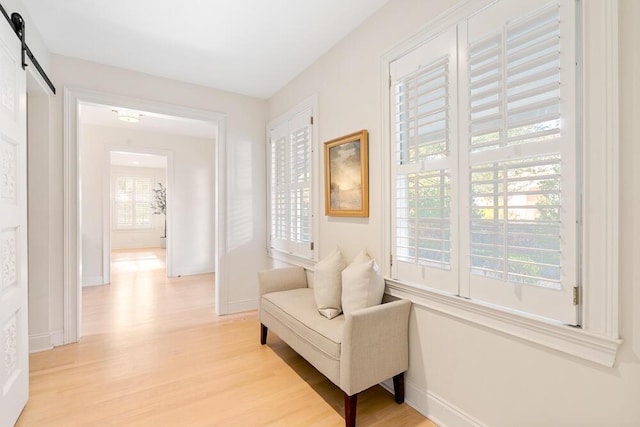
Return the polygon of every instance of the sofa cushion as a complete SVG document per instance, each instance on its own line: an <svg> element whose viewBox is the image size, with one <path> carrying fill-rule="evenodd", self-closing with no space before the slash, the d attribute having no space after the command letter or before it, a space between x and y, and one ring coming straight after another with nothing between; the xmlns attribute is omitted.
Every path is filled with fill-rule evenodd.
<svg viewBox="0 0 640 427"><path fill-rule="evenodd" d="M336 317L342 312L341 303L342 288L341 283L341 273L345 266L341 253L337 248L336 250L315 265L314 280L313 287L317 309L322 315L329 319Z"/></svg>
<svg viewBox="0 0 640 427"><path fill-rule="evenodd" d="M384 293L385 285L384 280L375 261L369 257L366 251L362 251L352 262L349 266L342 271L342 298L341 302L343 313L349 314L360 309L377 305L381 303Z"/></svg>
<svg viewBox="0 0 640 427"><path fill-rule="evenodd" d="M299 336L324 353L336 359L340 359L342 338L344 326L344 316L340 315L330 320L319 313L316 306L313 289L303 288L265 294L262 298L261 309L277 318Z"/></svg>

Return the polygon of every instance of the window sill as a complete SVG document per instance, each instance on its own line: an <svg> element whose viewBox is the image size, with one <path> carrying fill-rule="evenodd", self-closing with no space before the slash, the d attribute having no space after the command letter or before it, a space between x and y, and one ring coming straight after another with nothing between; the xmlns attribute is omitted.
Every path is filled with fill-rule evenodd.
<svg viewBox="0 0 640 427"><path fill-rule="evenodd" d="M556 323L497 308L492 306L467 299L411 286L395 281L386 279L387 293L393 296L410 300L415 304L476 324L483 326L553 349L608 367L613 367L621 340L594 334L582 329Z"/></svg>
<svg viewBox="0 0 640 427"><path fill-rule="evenodd" d="M132 228L115 228L114 227L113 232L119 233L124 232L124 233L133 232L149 232L154 231L152 227L148 227L142 228L130 227Z"/></svg>
<svg viewBox="0 0 640 427"><path fill-rule="evenodd" d="M291 253L272 248L267 248L268 254L272 259L290 264L296 266L300 266L308 270L313 271L316 261L312 259L301 256Z"/></svg>

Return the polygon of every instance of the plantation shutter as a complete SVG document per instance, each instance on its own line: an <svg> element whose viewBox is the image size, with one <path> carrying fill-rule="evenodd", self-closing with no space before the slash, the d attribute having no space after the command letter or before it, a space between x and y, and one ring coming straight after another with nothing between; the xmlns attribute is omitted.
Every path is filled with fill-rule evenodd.
<svg viewBox="0 0 640 427"><path fill-rule="evenodd" d="M270 161L271 169L271 189L270 193L271 223L271 247L276 249L289 250L289 231L288 202L289 198L288 191L288 151L289 147L288 140L288 127L286 123L271 131L270 139L271 149L271 157Z"/></svg>
<svg viewBox="0 0 640 427"><path fill-rule="evenodd" d="M461 171L466 170L468 182L463 189L468 217L461 225L464 253L462 264L465 272L461 277L461 295L574 324L577 312L573 304L573 287L577 285L576 238L576 195L575 72L575 13L571 1L539 7L540 2L501 2L468 20L468 26L461 25L462 54L468 66L460 72L463 90L461 110L467 124L461 126Z"/></svg>
<svg viewBox="0 0 640 427"><path fill-rule="evenodd" d="M578 324L573 288L578 286L580 216L578 198L580 160L576 128L576 70L575 1L510 0L497 2L390 63L391 197L392 278L413 285L430 288L572 324Z"/></svg>
<svg viewBox="0 0 640 427"><path fill-rule="evenodd" d="M150 177L118 176L115 181L115 229L146 229L151 228L151 194L152 180Z"/></svg>
<svg viewBox="0 0 640 427"><path fill-rule="evenodd" d="M311 134L310 113L303 113L289 122L290 136L290 156L291 160L290 177L290 213L291 221L290 238L295 247L295 253L310 255L311 205Z"/></svg>
<svg viewBox="0 0 640 427"><path fill-rule="evenodd" d="M133 179L131 178L118 177L116 181L117 192L116 197L116 227L119 228L129 227L133 226L133 207L132 203L133 199Z"/></svg>
<svg viewBox="0 0 640 427"><path fill-rule="evenodd" d="M270 130L270 173L271 177L270 206L270 220L271 232L270 244L271 248L283 251L306 258L313 258L312 239L312 140L311 109L307 109Z"/></svg>
<svg viewBox="0 0 640 427"><path fill-rule="evenodd" d="M399 280L457 293L457 280L458 268L456 250L456 237L457 219L455 202L456 196L456 178L453 174L457 159L456 128L457 92L456 87L457 65L455 54L456 32L453 28L404 57L392 63L390 70L391 74L392 184L392 258L392 276Z"/></svg>

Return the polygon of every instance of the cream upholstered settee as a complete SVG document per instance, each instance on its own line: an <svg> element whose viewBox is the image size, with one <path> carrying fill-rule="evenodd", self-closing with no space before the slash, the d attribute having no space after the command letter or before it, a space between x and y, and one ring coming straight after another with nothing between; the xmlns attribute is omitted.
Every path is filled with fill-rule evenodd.
<svg viewBox="0 0 640 427"><path fill-rule="evenodd" d="M345 395L345 422L347 426L355 426L357 393L393 377L395 399L399 404L404 402L404 373L408 368L408 320L411 302L407 300L397 300L358 310L352 313L329 319L319 314L314 298L313 289L308 286L306 270L301 267L268 270L259 273L259 317L261 324L261 344L266 344L268 329L275 333L292 348L335 384L343 390Z"/></svg>

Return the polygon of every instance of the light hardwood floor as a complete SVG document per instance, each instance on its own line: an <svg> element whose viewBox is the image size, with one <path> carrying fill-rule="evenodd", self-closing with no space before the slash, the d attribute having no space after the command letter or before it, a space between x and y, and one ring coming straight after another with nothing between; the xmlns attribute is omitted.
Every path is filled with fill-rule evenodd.
<svg viewBox="0 0 640 427"><path fill-rule="evenodd" d="M165 277L164 250L146 250L114 251L111 285L83 289L83 334L81 342L30 355L30 399L18 422L18 426L237 426L343 426L343 393L272 333L267 346L259 345L259 325L255 311L220 318L214 314L213 274L169 279ZM359 396L357 420L359 426L436 426L406 404L397 405L389 393L377 385Z"/></svg>

